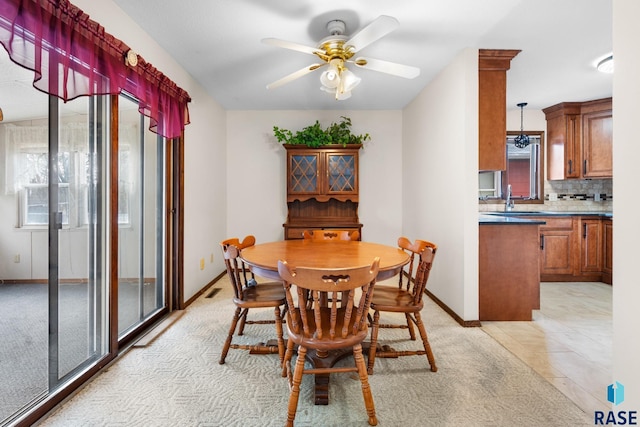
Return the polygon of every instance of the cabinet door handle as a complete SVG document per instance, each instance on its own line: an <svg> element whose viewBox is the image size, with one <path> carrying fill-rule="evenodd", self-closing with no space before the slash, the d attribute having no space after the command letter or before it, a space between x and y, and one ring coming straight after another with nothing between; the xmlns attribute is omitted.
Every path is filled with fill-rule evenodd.
<svg viewBox="0 0 640 427"><path fill-rule="evenodd" d="M572 160L568 160L569 168L569 169L568 173L571 174L573 173L572 168Z"/></svg>
<svg viewBox="0 0 640 427"><path fill-rule="evenodd" d="M583 161L583 175L587 173L587 161L585 158Z"/></svg>
<svg viewBox="0 0 640 427"><path fill-rule="evenodd" d="M586 239L587 237L587 224L585 223L583 223L583 238Z"/></svg>
<svg viewBox="0 0 640 427"><path fill-rule="evenodd" d="M543 250L544 250L544 236L542 233L540 236L540 249Z"/></svg>

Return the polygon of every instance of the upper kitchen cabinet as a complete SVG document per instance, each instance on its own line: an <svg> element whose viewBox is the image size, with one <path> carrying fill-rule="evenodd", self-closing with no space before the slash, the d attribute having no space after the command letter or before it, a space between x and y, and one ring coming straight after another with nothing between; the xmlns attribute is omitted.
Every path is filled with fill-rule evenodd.
<svg viewBox="0 0 640 427"><path fill-rule="evenodd" d="M510 62L521 50L502 50L480 49L479 54L479 171L489 171L506 170L506 71L510 69Z"/></svg>
<svg viewBox="0 0 640 427"><path fill-rule="evenodd" d="M584 102L565 102L543 109L547 122L547 174L548 180L571 179L608 178L613 177L612 162L612 98L606 98Z"/></svg>
<svg viewBox="0 0 640 427"><path fill-rule="evenodd" d="M612 108L612 104L611 97L603 101L594 102L593 104L583 105L582 112L582 123L583 127L582 140L582 153L583 157L582 168L582 174L584 178L612 178L613 174L612 151L613 145L612 135L613 131Z"/></svg>

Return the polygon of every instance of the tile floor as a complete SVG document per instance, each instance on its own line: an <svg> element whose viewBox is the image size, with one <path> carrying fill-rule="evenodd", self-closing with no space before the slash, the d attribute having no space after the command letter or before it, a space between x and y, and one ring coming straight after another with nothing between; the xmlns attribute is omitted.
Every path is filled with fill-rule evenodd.
<svg viewBox="0 0 640 427"><path fill-rule="evenodd" d="M533 313L533 322L506 322L488 321L482 322L482 329L532 368L578 405L584 412L591 413L596 410L607 411L611 409L611 405L607 402L606 389L612 381L612 289L610 285L598 282L542 282L541 287L541 308Z"/></svg>

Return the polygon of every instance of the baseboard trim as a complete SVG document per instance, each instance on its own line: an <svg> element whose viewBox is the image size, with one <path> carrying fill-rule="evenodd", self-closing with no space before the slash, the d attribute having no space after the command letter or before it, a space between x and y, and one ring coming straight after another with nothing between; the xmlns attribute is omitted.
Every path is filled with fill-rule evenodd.
<svg viewBox="0 0 640 427"><path fill-rule="evenodd" d="M183 310L195 301L206 292L225 275L226 275L226 270L225 270L209 282L199 291L188 300L184 302L184 305Z"/></svg>
<svg viewBox="0 0 640 427"><path fill-rule="evenodd" d="M480 320L465 320L461 318L452 310L444 303L428 290L425 290L425 292L430 299L431 299L441 308L455 320L459 324L464 327L482 327Z"/></svg>

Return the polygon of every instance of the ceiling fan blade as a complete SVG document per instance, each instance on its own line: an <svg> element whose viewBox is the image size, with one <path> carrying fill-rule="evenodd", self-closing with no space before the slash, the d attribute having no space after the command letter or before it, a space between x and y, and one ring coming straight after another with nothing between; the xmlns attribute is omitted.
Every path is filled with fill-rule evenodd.
<svg viewBox="0 0 640 427"><path fill-rule="evenodd" d="M320 49L316 48L284 40L273 38L262 38L262 43L279 47L297 51L310 54L315 54L316 52L325 53Z"/></svg>
<svg viewBox="0 0 640 427"><path fill-rule="evenodd" d="M305 67L286 76L267 85L267 89L273 89L283 85L301 77L311 72L312 72L326 64L314 64Z"/></svg>
<svg viewBox="0 0 640 427"><path fill-rule="evenodd" d="M352 36L350 38L345 44L347 46L353 46L357 52L359 51L399 27L399 23L397 19L386 15L381 15L369 24Z"/></svg>
<svg viewBox="0 0 640 427"><path fill-rule="evenodd" d="M420 75L420 69L416 67L401 64L388 61L365 57L360 57L353 61L348 61L353 63L358 67L371 70L385 73L409 79L412 79Z"/></svg>

